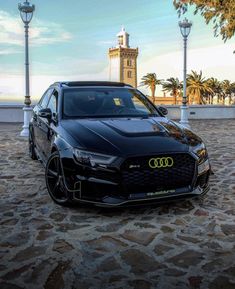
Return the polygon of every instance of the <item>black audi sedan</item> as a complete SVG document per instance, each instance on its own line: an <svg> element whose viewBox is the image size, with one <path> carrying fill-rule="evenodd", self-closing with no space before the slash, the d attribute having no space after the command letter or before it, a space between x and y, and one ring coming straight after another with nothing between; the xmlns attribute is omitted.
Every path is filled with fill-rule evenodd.
<svg viewBox="0 0 235 289"><path fill-rule="evenodd" d="M54 201L61 205L68 205L74 202L92 203L98 206L116 206L140 204L158 202L164 202L169 200L190 198L204 195L209 189L208 183L210 172L210 167L206 147L200 138L190 130L173 121L166 118L167 110L163 107L157 107L148 100L141 92L129 85L123 83L109 82L57 82L50 86L34 109L29 128L29 151L32 159L38 159L45 165L45 180L49 194Z"/></svg>

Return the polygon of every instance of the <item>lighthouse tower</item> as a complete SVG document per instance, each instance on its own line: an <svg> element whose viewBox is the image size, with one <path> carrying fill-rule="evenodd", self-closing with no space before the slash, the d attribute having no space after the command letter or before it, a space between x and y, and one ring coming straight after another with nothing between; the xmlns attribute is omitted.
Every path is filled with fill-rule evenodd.
<svg viewBox="0 0 235 289"><path fill-rule="evenodd" d="M108 53L109 55L109 80L114 81L123 82L132 85L133 87L137 87L137 64L138 48L130 48L129 41L129 35L123 26L121 30L117 35L117 40L118 42L116 47L110 48Z"/></svg>

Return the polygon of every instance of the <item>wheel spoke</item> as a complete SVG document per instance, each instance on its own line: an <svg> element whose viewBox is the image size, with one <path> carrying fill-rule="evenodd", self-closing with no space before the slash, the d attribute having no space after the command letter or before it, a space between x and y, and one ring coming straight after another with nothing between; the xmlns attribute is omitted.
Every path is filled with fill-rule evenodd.
<svg viewBox="0 0 235 289"><path fill-rule="evenodd" d="M53 165L52 165L55 171L56 169L57 171L57 158L53 158Z"/></svg>
<svg viewBox="0 0 235 289"><path fill-rule="evenodd" d="M59 172L59 161L57 157L56 159L56 167L58 174Z"/></svg>
<svg viewBox="0 0 235 289"><path fill-rule="evenodd" d="M51 169L48 169L48 177L51 178L57 178L58 177L58 173L55 171Z"/></svg>
<svg viewBox="0 0 235 289"><path fill-rule="evenodd" d="M67 199L68 197L66 189L64 188L63 181L61 173L62 173L61 165L59 157L55 156L51 161L48 167L47 172L48 183L49 187L50 193L57 201L62 201Z"/></svg>
<svg viewBox="0 0 235 289"><path fill-rule="evenodd" d="M57 181L52 191L52 194L55 195L56 191L59 187L59 183L60 185L59 181Z"/></svg>

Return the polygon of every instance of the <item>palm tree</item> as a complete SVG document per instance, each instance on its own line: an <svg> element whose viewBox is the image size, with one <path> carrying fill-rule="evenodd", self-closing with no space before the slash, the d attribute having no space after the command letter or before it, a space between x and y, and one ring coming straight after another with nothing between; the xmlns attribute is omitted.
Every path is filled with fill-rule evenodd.
<svg viewBox="0 0 235 289"><path fill-rule="evenodd" d="M231 83L231 93L233 97L233 102L229 104L235 104L235 97L234 99L235 95L235 82Z"/></svg>
<svg viewBox="0 0 235 289"><path fill-rule="evenodd" d="M152 97L151 97L154 104L155 98L155 94L156 86L161 84L163 80L157 79L157 77L155 73L147 73L146 75L142 77L142 83L141 81L140 86L148 86L146 87L150 88Z"/></svg>
<svg viewBox="0 0 235 289"><path fill-rule="evenodd" d="M214 96L220 97L218 96L220 96L222 92L222 88L221 83L217 78L215 78L212 77L207 80L208 82L208 84L211 89L210 97L209 102L211 104L213 104L213 100Z"/></svg>
<svg viewBox="0 0 235 289"><path fill-rule="evenodd" d="M168 79L164 82L162 84L164 93L165 91L170 92L174 99L174 104L177 104L177 98L180 94L182 90L183 87L182 82L180 82L178 78L174 78L172 77Z"/></svg>
<svg viewBox="0 0 235 289"><path fill-rule="evenodd" d="M195 102L198 104L204 104L206 103L203 96L205 96L206 93L211 93L212 91L208 84L208 81L203 77L202 76L202 72L201 70L199 74L195 71L192 71L190 75L189 73L187 76L187 94L188 94L193 97L191 102Z"/></svg>
<svg viewBox="0 0 235 289"><path fill-rule="evenodd" d="M224 80L222 83L222 90L223 104L225 104L225 98L228 97L229 97L229 104L233 103L232 102L233 86L234 84L232 83L228 80Z"/></svg>

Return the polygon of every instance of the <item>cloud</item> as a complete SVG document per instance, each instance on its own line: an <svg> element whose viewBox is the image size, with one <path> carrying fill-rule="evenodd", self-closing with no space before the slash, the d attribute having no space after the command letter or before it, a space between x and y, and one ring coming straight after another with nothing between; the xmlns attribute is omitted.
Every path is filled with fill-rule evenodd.
<svg viewBox="0 0 235 289"><path fill-rule="evenodd" d="M7 48L5 49L0 49L0 55L6 55L13 54L22 53L22 51L17 49L11 48Z"/></svg>
<svg viewBox="0 0 235 289"><path fill-rule="evenodd" d="M36 18L32 20L34 24L30 28L30 39L31 45L40 46L46 44L52 44L60 42L64 42L68 41L72 39L72 34L64 29L60 24L55 23L47 21L42 21ZM0 9L0 41L1 45L9 45L24 46L24 32L22 20L21 20L19 15L13 15Z"/></svg>
<svg viewBox="0 0 235 289"><path fill-rule="evenodd" d="M100 81L103 80L108 80L108 65L95 72L89 72L82 69L76 73L74 71L69 74L64 74L51 75L35 74L30 77L30 85L31 91L30 93L32 101L37 101L45 91L48 87L50 85L55 82L60 81L71 81L94 80ZM24 83L24 74L6 74L0 71L0 102L7 101L19 101L23 103L24 99L25 90ZM88 60L86 62L88 65Z"/></svg>
<svg viewBox="0 0 235 289"><path fill-rule="evenodd" d="M200 71L201 69L206 77L214 76L219 78L223 76L225 72L226 77L232 80L231 78L234 74L229 75L230 69L235 69L235 61L233 51L235 47L231 44L225 44L221 45L207 47L194 49L188 49L187 62L187 69L189 73L192 70ZM158 56L154 56L146 61L143 59L141 60L142 64L139 73L140 71L139 77L148 72L155 72L159 78L168 78L172 76L177 77L182 79L183 61L183 51L175 51L170 53L164 54ZM227 67L228 69L227 74L225 71L221 72L221 67Z"/></svg>
<svg viewBox="0 0 235 289"><path fill-rule="evenodd" d="M76 58L68 56L63 56L61 57L55 57L53 62L49 62L42 59L40 61L36 61L32 60L30 67L31 75L55 75L55 73L59 75L63 75L64 78L69 77L75 75L75 76L80 75L87 75L91 74L97 75L103 70L105 66L108 66L108 58L104 61L96 59L84 58ZM0 74L6 71L10 74L16 74L17 70L21 73L23 73L19 71L23 66L19 66L16 70L14 66L10 66L8 63L5 68L0 66Z"/></svg>
<svg viewBox="0 0 235 289"><path fill-rule="evenodd" d="M235 68L235 58L233 53L234 45L230 44L223 44L221 45L213 46L188 50L187 65L187 70L189 74L193 70L200 72L202 69L203 76L207 78L211 77L215 77L219 79L219 80L228 79L235 82L234 74ZM183 51L175 51L173 52L152 57L147 60L143 58L139 60L138 71L139 83L143 76L149 73L155 72L158 78L162 79L166 79L172 77L177 77L182 80L183 76ZM157 88L157 94L162 96L161 88L159 85ZM147 91L149 94L149 90L144 90Z"/></svg>
<svg viewBox="0 0 235 289"><path fill-rule="evenodd" d="M101 40L96 43L98 46L114 46L115 45L115 41L113 40Z"/></svg>

